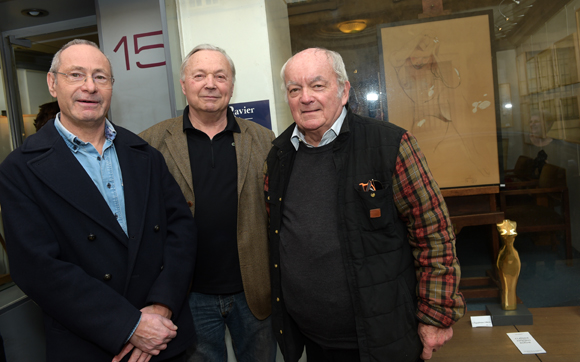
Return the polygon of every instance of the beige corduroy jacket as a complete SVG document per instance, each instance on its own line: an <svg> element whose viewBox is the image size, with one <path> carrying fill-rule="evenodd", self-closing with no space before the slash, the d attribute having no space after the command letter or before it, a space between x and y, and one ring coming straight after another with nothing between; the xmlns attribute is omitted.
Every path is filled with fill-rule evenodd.
<svg viewBox="0 0 580 362"><path fill-rule="evenodd" d="M238 236L238 249L242 278L246 299L250 309L256 318L263 320L271 314L269 262L268 226L268 217L265 205L263 182L263 165L271 146L271 141L275 138L273 132L251 121L235 118L242 132L234 134L238 172L238 218L237 222ZM181 188L193 214L195 209L195 197L186 135L183 130L183 116L161 121L138 135L164 155L169 170Z"/></svg>

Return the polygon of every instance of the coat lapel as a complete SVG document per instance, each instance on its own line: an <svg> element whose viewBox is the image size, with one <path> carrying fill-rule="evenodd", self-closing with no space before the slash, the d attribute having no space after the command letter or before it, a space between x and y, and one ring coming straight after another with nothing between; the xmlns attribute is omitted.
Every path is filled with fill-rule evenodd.
<svg viewBox="0 0 580 362"><path fill-rule="evenodd" d="M89 176L62 139L53 126L54 132L50 134L51 138L51 145L47 152L29 162L30 169L37 177L68 203L104 228L112 231L125 246L127 238L103 197Z"/></svg>
<svg viewBox="0 0 580 362"><path fill-rule="evenodd" d="M136 143L131 143L133 139L133 135L124 130L117 128L118 132L115 141L115 146L122 172L128 235L128 269L126 288L129 284L129 280L133 270L141 242L148 202L149 202L151 173L151 164L150 155L138 148L131 147L140 145L144 146L146 142L136 138Z"/></svg>
<svg viewBox="0 0 580 362"><path fill-rule="evenodd" d="M170 154L191 191L193 194L193 184L190 160L187 141L187 137L183 130L182 118L178 118L182 122L176 122L166 129L170 136L165 141Z"/></svg>
<svg viewBox="0 0 580 362"><path fill-rule="evenodd" d="M240 133L234 132L234 139L236 151L237 167L238 183L237 181L238 198L238 202L239 200L240 193L243 188L244 183L249 166L251 156L252 144L252 139L251 135L247 131L247 126L241 122L237 122L240 128Z"/></svg>

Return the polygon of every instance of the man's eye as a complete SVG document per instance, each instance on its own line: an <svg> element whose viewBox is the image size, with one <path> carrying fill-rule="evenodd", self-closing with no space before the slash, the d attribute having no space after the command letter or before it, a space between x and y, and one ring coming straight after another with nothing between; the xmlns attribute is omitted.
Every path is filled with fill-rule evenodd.
<svg viewBox="0 0 580 362"><path fill-rule="evenodd" d="M106 81L107 79L107 77L103 75L98 75L94 76L94 79L100 81Z"/></svg>
<svg viewBox="0 0 580 362"><path fill-rule="evenodd" d="M197 80L201 80L202 79L206 77L202 74L195 74L193 78Z"/></svg>
<svg viewBox="0 0 580 362"><path fill-rule="evenodd" d="M86 76L82 73L72 72L74 73L69 73L69 77L73 79L80 79L85 77Z"/></svg>
<svg viewBox="0 0 580 362"><path fill-rule="evenodd" d="M298 90L298 88L292 88L287 91L290 93L296 93Z"/></svg>

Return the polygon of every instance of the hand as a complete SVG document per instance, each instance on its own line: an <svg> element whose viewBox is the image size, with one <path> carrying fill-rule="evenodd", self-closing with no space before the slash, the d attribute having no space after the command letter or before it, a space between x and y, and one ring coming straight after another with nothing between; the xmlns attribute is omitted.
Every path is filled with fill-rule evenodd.
<svg viewBox="0 0 580 362"><path fill-rule="evenodd" d="M420 338L423 344L423 351L420 357L424 360L428 360L432 358L432 352L436 352L438 350L448 341L453 337L453 333L452 327L444 328L440 328L435 326L429 325L423 323L419 323L418 332Z"/></svg>
<svg viewBox="0 0 580 362"><path fill-rule="evenodd" d="M152 357L152 355L144 352L139 349L134 347L131 343L127 343L123 349L119 354L115 356L112 362L119 362L129 351L134 350L130 357L129 362L148 362Z"/></svg>
<svg viewBox="0 0 580 362"><path fill-rule="evenodd" d="M167 348L167 343L177 336L177 326L174 325L172 321L157 314L146 313L142 312L141 320L137 328L129 341L132 345L144 352L154 355L158 355L163 350Z"/></svg>
<svg viewBox="0 0 580 362"><path fill-rule="evenodd" d="M141 310L142 313L148 313L161 315L163 317L171 320L172 312L167 306L159 303L156 303L143 308Z"/></svg>

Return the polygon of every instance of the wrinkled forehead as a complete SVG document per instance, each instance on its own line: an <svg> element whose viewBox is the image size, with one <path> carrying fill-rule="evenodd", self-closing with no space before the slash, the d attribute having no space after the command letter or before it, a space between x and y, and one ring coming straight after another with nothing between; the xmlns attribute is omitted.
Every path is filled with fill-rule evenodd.
<svg viewBox="0 0 580 362"><path fill-rule="evenodd" d="M192 55L188 61L186 69L190 71L200 70L223 71L229 74L233 74L229 63L227 59L223 54L218 51L212 50L200 50Z"/></svg>
<svg viewBox="0 0 580 362"><path fill-rule="evenodd" d="M80 44L71 46L63 51L60 56L60 69L91 71L91 72L100 71L110 74L111 72L110 64L105 55L98 49L92 46L83 44Z"/></svg>
<svg viewBox="0 0 580 362"><path fill-rule="evenodd" d="M285 73L285 77L287 81L296 81L301 80L309 82L317 80L328 80L326 81L336 80L336 75L332 66L331 61L325 53L319 51L317 52L312 51L297 54L288 64Z"/></svg>

